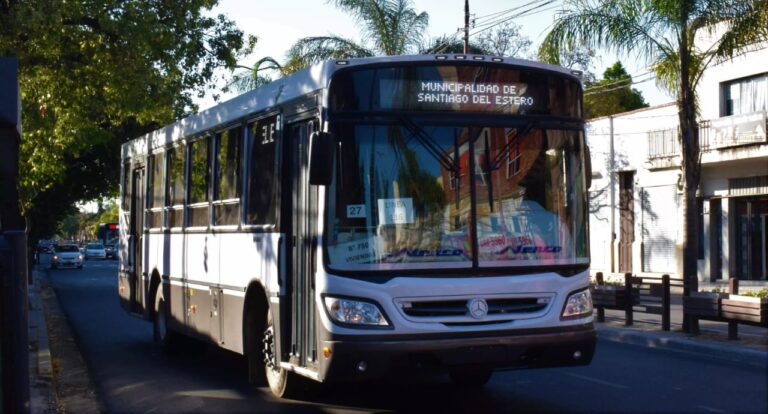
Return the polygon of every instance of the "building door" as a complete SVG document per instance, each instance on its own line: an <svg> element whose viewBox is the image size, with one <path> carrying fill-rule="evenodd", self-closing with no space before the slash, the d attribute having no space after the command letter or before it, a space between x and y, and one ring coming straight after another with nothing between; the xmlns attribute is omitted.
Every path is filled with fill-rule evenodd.
<svg viewBox="0 0 768 414"><path fill-rule="evenodd" d="M768 215L768 198L745 198L736 201L737 243L736 247L737 267L738 278L746 280L768 280L768 272L766 262L768 254L768 240L766 236L768 229L766 222Z"/></svg>
<svg viewBox="0 0 768 414"><path fill-rule="evenodd" d="M710 281L713 282L722 278L723 254L723 249L722 245L723 234L722 227L723 223L722 216L722 199L712 199L709 200L710 205L709 210L709 249L710 277Z"/></svg>
<svg viewBox="0 0 768 414"><path fill-rule="evenodd" d="M641 189L643 261L642 266L644 272L665 273L672 273L676 272L675 250L677 229L678 199L677 191L674 185L667 186L647 187Z"/></svg>
<svg viewBox="0 0 768 414"><path fill-rule="evenodd" d="M634 172L619 172L619 212L620 216L619 225L619 272L632 272L632 246L635 239L634 234Z"/></svg>

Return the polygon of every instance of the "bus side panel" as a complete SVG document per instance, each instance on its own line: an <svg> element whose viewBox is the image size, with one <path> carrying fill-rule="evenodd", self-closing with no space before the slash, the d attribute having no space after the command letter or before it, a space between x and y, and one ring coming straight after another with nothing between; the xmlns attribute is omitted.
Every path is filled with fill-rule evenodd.
<svg viewBox="0 0 768 414"><path fill-rule="evenodd" d="M177 331L186 332L185 326L188 322L189 314L190 309L185 295L187 290L183 280L186 276L185 258L187 257L185 234L179 232L167 235L165 239L167 242L164 248L166 257L163 264L166 274L171 282L171 287L170 310L172 323L171 327Z"/></svg>
<svg viewBox="0 0 768 414"><path fill-rule="evenodd" d="M277 251L280 235L276 233L240 233L228 235L222 240L220 284L222 288L221 321L221 346L236 352L243 353L243 326L245 290L252 281L257 281L264 288L268 295L276 295L280 292L277 282Z"/></svg>
<svg viewBox="0 0 768 414"><path fill-rule="evenodd" d="M154 304L145 303L152 293L149 290L149 286L152 275L156 272L161 277L165 274L162 266L163 252L162 248L164 239L164 233L156 232L145 233L144 240L145 244L143 254L144 258L142 267L143 271L142 282L143 285L141 302L146 310L154 308Z"/></svg>
<svg viewBox="0 0 768 414"><path fill-rule="evenodd" d="M186 271L183 277L185 287L184 296L185 303L184 312L186 316L186 324L193 333L218 343L219 333L212 331L212 297L214 287L218 284L219 278L218 259L220 234L191 233L186 235L187 239L186 253L183 258L186 266Z"/></svg>

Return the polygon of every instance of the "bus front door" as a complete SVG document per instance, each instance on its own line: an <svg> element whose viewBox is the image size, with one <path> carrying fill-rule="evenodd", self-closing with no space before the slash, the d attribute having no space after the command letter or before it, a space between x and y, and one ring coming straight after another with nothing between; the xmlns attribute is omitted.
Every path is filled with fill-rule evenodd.
<svg viewBox="0 0 768 414"><path fill-rule="evenodd" d="M318 191L316 186L310 186L308 178L308 150L309 136L316 128L317 122L314 118L287 124L285 130L285 173L289 174L292 191L290 193L290 212L286 211L284 217L290 221L286 234L289 242L287 250L290 254L288 274L290 289L290 318L283 318L284 335L290 332L290 347L283 350L283 354L288 353L289 359L293 364L314 369L317 359L317 348L315 334L315 313L314 286ZM290 329L285 325L290 320Z"/></svg>

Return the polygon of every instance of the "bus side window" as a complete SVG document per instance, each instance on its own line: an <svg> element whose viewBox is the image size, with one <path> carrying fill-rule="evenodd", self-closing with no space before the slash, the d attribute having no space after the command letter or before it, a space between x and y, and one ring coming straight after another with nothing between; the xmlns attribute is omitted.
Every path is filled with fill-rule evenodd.
<svg viewBox="0 0 768 414"><path fill-rule="evenodd" d="M214 211L214 225L239 225L240 209L240 156L242 144L242 127L236 127L216 134L215 164Z"/></svg>
<svg viewBox="0 0 768 414"><path fill-rule="evenodd" d="M131 178L132 178L131 171L131 163L127 161L123 166L121 181L121 193L122 197L121 202L121 207L122 211L128 212L130 209L132 185Z"/></svg>
<svg viewBox="0 0 768 414"><path fill-rule="evenodd" d="M188 216L188 220L187 225L191 227L207 227L209 223L209 202L211 201L210 192L211 170L211 159L210 155L211 149L211 138L207 136L189 144L190 160L190 181L187 212Z"/></svg>
<svg viewBox="0 0 768 414"><path fill-rule="evenodd" d="M251 141L249 157L250 169L248 176L248 197L246 223L253 225L267 225L276 224L277 198L277 153L279 134L279 115L273 115L258 120L249 124L248 128Z"/></svg>
<svg viewBox="0 0 768 414"><path fill-rule="evenodd" d="M163 183L163 179L165 167L164 153L158 153L150 156L149 161L149 173L147 189L148 206L147 217L145 224L147 228L161 228L163 224L162 221L162 214L164 203L164 191L165 187Z"/></svg>
<svg viewBox="0 0 768 414"><path fill-rule="evenodd" d="M183 223L183 210L185 190L185 148L181 146L170 148L167 152L168 171L167 174L167 187L165 205L167 213L167 226L174 228L182 227Z"/></svg>

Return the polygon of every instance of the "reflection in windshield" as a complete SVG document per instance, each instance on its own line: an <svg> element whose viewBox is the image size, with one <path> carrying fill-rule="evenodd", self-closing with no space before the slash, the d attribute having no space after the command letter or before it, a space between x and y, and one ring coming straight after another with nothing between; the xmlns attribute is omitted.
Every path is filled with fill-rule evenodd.
<svg viewBox="0 0 768 414"><path fill-rule="evenodd" d="M580 132L526 128L491 128L421 127L411 122L401 120L400 125L339 125L338 132L342 143L334 181L330 187L329 212L330 233L327 238L330 266L342 269L434 268L436 262L441 267L471 267L476 259L480 266L507 266L586 263L585 204Z"/></svg>

